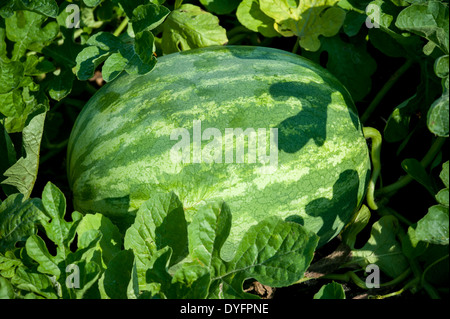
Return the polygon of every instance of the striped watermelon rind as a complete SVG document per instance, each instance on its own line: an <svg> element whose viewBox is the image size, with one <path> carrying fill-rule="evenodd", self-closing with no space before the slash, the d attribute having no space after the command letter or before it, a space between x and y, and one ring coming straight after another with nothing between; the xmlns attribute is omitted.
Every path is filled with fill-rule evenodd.
<svg viewBox="0 0 450 319"><path fill-rule="evenodd" d="M139 206L148 199L150 193L174 191L183 203L188 222L202 204L219 199L227 201L233 215L233 224L225 250L232 251L244 232L252 225L265 218L274 215L300 223L320 236L320 246L337 235L351 218L362 202L370 175L370 164L368 150L356 109L347 90L329 73L318 65L296 55L275 49L256 47L227 46L200 49L163 56L153 71L145 76L123 75L99 90L84 107L75 124L68 146L68 176L76 209L84 213L101 213L109 217L123 229L131 224ZM222 132L229 128L278 128L278 162L276 170L268 174L261 163L196 163L186 164L171 161L170 150L178 141L170 139L171 132L180 128L187 129L193 136L193 122L201 121L202 128L216 128ZM210 142L202 141L202 148Z"/></svg>

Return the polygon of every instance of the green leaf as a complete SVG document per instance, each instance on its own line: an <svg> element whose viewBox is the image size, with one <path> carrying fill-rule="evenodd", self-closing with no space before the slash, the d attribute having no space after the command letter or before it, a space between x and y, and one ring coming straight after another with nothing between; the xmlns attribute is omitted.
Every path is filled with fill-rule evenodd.
<svg viewBox="0 0 450 319"><path fill-rule="evenodd" d="M36 226L40 218L42 218L44 209L40 200L38 199L29 199L25 200L23 194L15 194L7 197L0 205L0 253L4 253L14 248L17 242L25 242L27 238L36 232Z"/></svg>
<svg viewBox="0 0 450 319"><path fill-rule="evenodd" d="M99 32L90 37L87 42L88 46L79 53L76 59L76 71L77 77L81 80L86 80L92 77L97 67L103 62L106 62L103 68L105 81L112 81L124 70L130 74L145 74L151 71L156 64L156 59L153 55L154 45L154 35L149 31L143 31L136 34L134 39L123 35L120 39L112 34L105 32Z"/></svg>
<svg viewBox="0 0 450 319"><path fill-rule="evenodd" d="M408 230L407 234L401 237L402 249L402 250L405 255L406 256L411 259L415 258L421 255L425 252L427 248L427 244L425 242L421 241L417 238L415 229L414 228L410 226Z"/></svg>
<svg viewBox="0 0 450 319"><path fill-rule="evenodd" d="M173 299L173 298L184 299L203 299L207 297L211 280L211 275L207 268L199 265L192 265L186 264L181 268L173 275L172 284L169 290L168 289L167 297Z"/></svg>
<svg viewBox="0 0 450 319"><path fill-rule="evenodd" d="M62 14L66 11L62 10L61 14L57 17L60 25L60 31L63 39L63 43L54 42L47 46L43 48L42 52L48 57L52 58L53 62L58 66L62 68L66 68L71 69L76 66L76 58L79 53L85 46L75 41L74 36L76 28L66 28L65 25L66 21L65 20L67 17Z"/></svg>
<svg viewBox="0 0 450 319"><path fill-rule="evenodd" d="M48 77L47 87L50 97L55 100L60 101L70 93L72 89L74 79L74 75L70 69L65 68L60 71L58 75L50 74Z"/></svg>
<svg viewBox="0 0 450 319"><path fill-rule="evenodd" d="M47 109L48 102L45 96L40 92L34 93L40 88L32 82L30 77L22 77L28 83L23 83L26 87L14 90L8 93L0 95L0 111L6 118L3 125L8 133L15 133L22 132L25 126L29 121L33 113L40 111L40 109Z"/></svg>
<svg viewBox="0 0 450 319"><path fill-rule="evenodd" d="M442 166L442 170L439 176L446 187L447 188L449 188L449 161L446 161Z"/></svg>
<svg viewBox="0 0 450 319"><path fill-rule="evenodd" d="M182 263L180 267L172 274L174 275L169 274L169 264L171 257L172 250L167 246L155 253L155 261L151 269L148 270L146 278L147 282L151 288L151 292L154 297L159 296L163 298L174 299L203 299L207 297L211 280L211 276L207 267L194 263Z"/></svg>
<svg viewBox="0 0 450 319"><path fill-rule="evenodd" d="M221 282L213 293L222 298L233 298L252 297L242 291L242 285L245 279L254 278L262 284L274 287L288 286L299 280L303 275L312 260L313 254L318 242L318 237L314 234L309 232L297 223L286 222L276 217L269 217L251 228L245 233L233 259L226 266L226 270L219 276L212 279Z"/></svg>
<svg viewBox="0 0 450 319"><path fill-rule="evenodd" d="M24 73L25 75L36 76L48 73L54 71L55 71L55 66L49 61L44 58L46 57L38 57L35 55L28 55L24 64Z"/></svg>
<svg viewBox="0 0 450 319"><path fill-rule="evenodd" d="M117 1L121 6L123 10L130 19L133 17L133 10L139 6L143 5L147 5L150 2L154 4L161 4L165 1L163 0L131 0L133 1L127 0L117 0Z"/></svg>
<svg viewBox="0 0 450 319"><path fill-rule="evenodd" d="M444 189L443 189L436 194L436 200L441 204L448 207L449 205L449 190L450 189L446 188Z"/></svg>
<svg viewBox="0 0 450 319"><path fill-rule="evenodd" d="M425 187L430 193L434 194L435 192L432 179L429 175L425 170L419 161L415 159L405 159L401 164L402 168L414 179Z"/></svg>
<svg viewBox="0 0 450 319"><path fill-rule="evenodd" d="M362 43L353 44L342 41L339 36L322 39L322 44L321 51L328 51L328 56L327 69L340 80L349 91L355 101L360 101L371 91L372 85L371 77L374 73L376 71L377 65L375 61L367 51L366 45Z"/></svg>
<svg viewBox="0 0 450 319"><path fill-rule="evenodd" d="M102 232L92 229L83 233L78 233L78 237L77 250L74 252L70 251L65 259L58 265L62 272L58 280L60 287L62 298L67 299L98 298L100 293L96 284L103 273L101 255L100 241L102 237ZM78 285L72 287L73 283ZM77 276L76 280L73 276Z"/></svg>
<svg viewBox="0 0 450 319"><path fill-rule="evenodd" d="M37 270L39 274L43 274L54 277L54 282L59 297L72 299L73 298L81 298L90 293L96 291L91 289L102 273L101 265L101 253L102 251L100 241L103 235L99 230L93 229L87 230L90 218L85 222L84 227L78 234L78 246L75 252L70 251L70 246L75 236L77 228L81 220L81 215L77 212L72 212L72 221L67 221L65 216L66 208L66 201L64 196L60 190L49 182L45 187L42 196L42 202L45 215L39 221L43 227L47 240L45 241L39 236L34 234L27 238L25 245L27 256L37 263ZM67 281L70 275L69 271L72 266L77 266L80 286L78 287L72 287L68 286ZM53 244L56 248L56 254L52 256L48 247ZM104 231L106 227L97 226ZM104 236L108 239L108 233ZM29 290L35 292L35 290Z"/></svg>
<svg viewBox="0 0 450 319"><path fill-rule="evenodd" d="M83 0L83 2L87 5L85 6L91 7L95 7L100 4L103 0Z"/></svg>
<svg viewBox="0 0 450 319"><path fill-rule="evenodd" d="M12 286L10 282L6 278L0 277L0 299L14 299L15 294Z"/></svg>
<svg viewBox="0 0 450 319"><path fill-rule="evenodd" d="M12 60L15 61L19 60L25 53L28 49L36 51L41 51L44 46L50 42L57 36L59 29L58 24L54 21L52 21L43 25L47 18L40 14L29 11L16 11L13 16L10 17L5 20L7 38L11 41L15 42L12 54Z"/></svg>
<svg viewBox="0 0 450 319"><path fill-rule="evenodd" d="M66 201L64 194L53 184L49 182L45 187L42 196L42 202L44 206L46 214L50 219L50 222L41 222L46 232L47 237L57 245L61 254L65 258L70 251L69 247L75 235L76 228L81 219L81 214L77 212L72 213L73 222L65 221Z"/></svg>
<svg viewBox="0 0 450 319"><path fill-rule="evenodd" d="M356 36L359 32L364 24L367 18L367 16L359 12L353 11L348 11L343 25L343 29L344 33L350 37Z"/></svg>
<svg viewBox="0 0 450 319"><path fill-rule="evenodd" d="M165 18L170 14L170 10L163 6L159 6L151 3L145 5L141 5L137 7L133 10L133 15L131 21L134 33L136 34L142 31L149 31L154 29L164 22Z"/></svg>
<svg viewBox="0 0 450 319"><path fill-rule="evenodd" d="M136 299L138 298L140 294L139 289L138 275L137 274L136 262L134 261L131 273L131 278L127 288L127 298L130 299Z"/></svg>
<svg viewBox="0 0 450 319"><path fill-rule="evenodd" d="M102 68L102 76L105 81L108 82L112 81L119 76L126 67L128 64L128 60L125 58L119 53L112 53L106 60Z"/></svg>
<svg viewBox="0 0 450 319"><path fill-rule="evenodd" d="M445 55L440 57L435 61L434 68L435 74L440 78L445 78L449 76L449 55Z"/></svg>
<svg viewBox="0 0 450 319"><path fill-rule="evenodd" d="M25 157L21 157L16 163L4 172L4 175L8 177L7 179L1 182L1 184L5 184L13 186L17 188L19 192L25 196L25 199L29 198L33 188L37 176L39 164L39 155L40 147L44 126L46 112L37 115L32 118L22 132L23 145L26 155Z"/></svg>
<svg viewBox="0 0 450 319"><path fill-rule="evenodd" d="M29 270L23 267L19 267L16 272L16 275L12 278L11 282L16 288L32 292L48 299L57 299L58 297L52 281L48 276L40 273L36 273Z"/></svg>
<svg viewBox="0 0 450 319"><path fill-rule="evenodd" d="M19 87L24 74L24 68L21 62L14 61L8 62L4 61L0 61L0 94L4 94L10 92L15 89Z"/></svg>
<svg viewBox="0 0 450 319"><path fill-rule="evenodd" d="M21 260L14 255L15 251L9 250L11 251L7 251L3 256L0 252L0 277L9 278L10 278L14 277L17 267L22 266L23 264Z"/></svg>
<svg viewBox="0 0 450 319"><path fill-rule="evenodd" d="M63 259L51 255L48 250L46 244L43 239L36 235L33 235L28 238L26 242L26 246L27 254L34 260L39 264L38 269L39 272L57 277L58 279L61 274L58 264Z"/></svg>
<svg viewBox="0 0 450 319"><path fill-rule="evenodd" d="M101 293L103 298L118 299L127 299L127 294L128 286L132 277L132 272L134 260L135 258L132 250L123 250L114 257L110 262L102 277L99 282L100 288Z"/></svg>
<svg viewBox="0 0 450 319"><path fill-rule="evenodd" d="M65 19L68 18L64 16L65 10L64 11L65 6L63 5L61 14L58 17L58 22L60 25L60 30L64 41L61 43L54 42L42 50L45 55L52 58L53 63L60 69L57 72L47 75L43 83L44 88L47 90L51 98L58 101L62 100L65 97L72 91L73 83L75 76L72 70L72 68L76 66L76 58L77 56L85 46L75 41L74 36L75 28L71 28L67 29L65 26Z"/></svg>
<svg viewBox="0 0 450 319"><path fill-rule="evenodd" d="M377 25L369 30L369 38L372 44L379 50L385 54L392 57L397 57L410 56L413 58L417 58L422 55L422 48L423 44L421 40L418 36L406 35L395 26L395 19L401 10L402 9L395 5L390 1L386 0L376 0L371 2L361 9L369 10L372 9L374 21Z"/></svg>
<svg viewBox="0 0 450 319"><path fill-rule="evenodd" d="M427 117L427 125L430 131L434 134L438 136L445 137L449 137L449 92L447 89L444 94L432 104L428 112Z"/></svg>
<svg viewBox="0 0 450 319"><path fill-rule="evenodd" d="M89 299L98 298L99 295L96 290L97 289L96 285L97 285L100 277L103 273L100 266L97 263L89 261L82 257L76 261L71 261L70 265L78 267L79 273L78 271L80 286L77 288L68 288L66 281L68 279L67 274L68 269L66 267L66 273L64 277L59 281L63 283L62 285L63 295L63 299ZM91 248L94 250L96 248Z"/></svg>
<svg viewBox="0 0 450 319"><path fill-rule="evenodd" d="M121 251L122 241L122 237L120 233L118 228L106 217L100 214L89 214L85 215L78 225L77 229L78 239L78 247L87 245L81 245L81 241L83 234L93 230L97 230L102 234L99 244L101 249L102 259L105 266L111 261L113 257Z"/></svg>
<svg viewBox="0 0 450 319"><path fill-rule="evenodd" d="M146 48L145 52L141 51L140 43L151 43L154 38L150 31L144 31L139 34L143 34L141 39L138 33L135 39L124 40L124 45L119 51L122 56L127 59L128 62L124 70L129 74L136 74L143 75L151 71L156 64L156 60L152 55L152 49ZM153 45L150 47L154 49Z"/></svg>
<svg viewBox="0 0 450 319"><path fill-rule="evenodd" d="M16 162L16 152L12 141L9 135L3 125L1 120L0 123L0 161L0 182L2 182L6 177L3 175L6 170Z"/></svg>
<svg viewBox="0 0 450 319"><path fill-rule="evenodd" d="M300 39L300 45L305 49L309 51L317 51L320 47L320 43L319 36L331 37L337 34L344 22L346 14L344 10L333 5L337 4L338 0L308 0L304 1L292 0L259 0L261 10L267 15L276 21L275 28L278 32L285 36L290 36L297 35Z"/></svg>
<svg viewBox="0 0 450 319"><path fill-rule="evenodd" d="M142 288L146 286L146 275L147 269L151 267L154 262L154 256L158 250L168 246L173 250L173 255L171 263L178 262L186 256L187 252L187 224L184 215L183 207L177 196L173 193L167 194L153 194L149 200L142 204L136 215L135 222L126 232L124 242L125 249L132 249L136 258L136 265L139 282L139 286Z"/></svg>
<svg viewBox="0 0 450 319"><path fill-rule="evenodd" d="M359 233L366 227L370 219L371 215L370 211L368 207L363 204L361 208L358 212L354 218L351 223L348 224L341 234L343 242L352 249L354 248L356 242L356 238Z"/></svg>
<svg viewBox="0 0 450 319"><path fill-rule="evenodd" d="M112 34L107 32L98 32L93 35L87 40L86 44L98 47L100 50L105 51L112 51L119 50L123 45L122 41L119 38Z"/></svg>
<svg viewBox="0 0 450 319"><path fill-rule="evenodd" d="M239 6L236 13L239 22L247 28L253 31L258 32L267 37L275 37L280 35L274 28L275 20L264 13L260 8L259 0L243 0Z"/></svg>
<svg viewBox="0 0 450 319"><path fill-rule="evenodd" d="M400 275L409 265L405 256L403 255L400 243L397 241L396 237L399 228L398 221L395 217L389 215L379 218L381 219L373 224L370 238L364 246L360 249L352 249L352 260L357 263L362 267L365 267L370 264L375 264L387 275L394 278Z"/></svg>
<svg viewBox="0 0 450 319"><path fill-rule="evenodd" d="M316 299L346 299L345 292L343 287L340 283L333 282L322 286L319 291L315 294L313 298Z"/></svg>
<svg viewBox="0 0 450 319"><path fill-rule="evenodd" d="M176 195L170 192L169 194L155 194L139 208L135 222L125 233L125 249L132 249L136 257L135 262L140 294L137 294L135 284L129 283L128 291L132 296L140 298L147 296L166 298L200 298L211 297L220 298L255 297L244 292L242 285L245 279L254 278L264 284L279 287L294 283L301 277L311 261L319 238L298 224L284 221L275 217L269 218L252 227L244 236L234 256L230 261L223 260L219 253L228 236L231 225L231 214L227 205L219 200L210 202L199 209L188 226L184 219L184 210ZM187 244L189 248L189 256L185 250Z"/></svg>
<svg viewBox="0 0 450 319"><path fill-rule="evenodd" d="M206 47L216 45L222 45L226 44L228 40L226 34L226 30L219 25L219 19L215 16L203 10L197 6L189 4L183 4L180 8L171 12L164 24L162 40L162 47L164 54L188 50L196 48Z"/></svg>
<svg viewBox="0 0 450 319"><path fill-rule="evenodd" d="M449 208L441 205L436 205L429 208L428 213L422 219L418 221L416 229L416 235L417 239L423 241L434 244L447 245L449 244Z"/></svg>
<svg viewBox="0 0 450 319"><path fill-rule="evenodd" d="M134 49L136 53L139 57L143 64L150 66L152 69L156 64L156 57L152 54L155 50L155 40L152 32L148 31L143 31L136 34L135 39Z"/></svg>
<svg viewBox="0 0 450 319"><path fill-rule="evenodd" d="M396 107L389 117L386 125L384 131L384 136L385 140L391 143L398 142L406 138L410 132L409 131L410 121L412 114L416 111L421 99L416 94L406 100Z"/></svg>
<svg viewBox="0 0 450 319"><path fill-rule="evenodd" d="M109 53L95 46L89 46L85 48L77 55L76 60L77 65L75 70L77 76L79 80L87 80L91 78L94 74L96 67L107 59L109 55Z"/></svg>
<svg viewBox="0 0 450 319"><path fill-rule="evenodd" d="M211 270L211 275L220 274L222 263L220 259L220 251L230 232L231 222L232 216L229 207L223 202L214 202L203 206L196 214L188 228L189 247L190 257L194 260L198 261L204 266Z"/></svg>
<svg viewBox="0 0 450 319"><path fill-rule="evenodd" d="M158 296L164 298L168 297L165 295L170 291L172 280L172 276L168 273L169 263L171 258L172 252L170 247L167 246L155 252L152 257L153 257L152 264L148 268L145 273L145 283L149 285L145 287L144 293L149 291L152 297ZM139 279L139 272L138 274L138 281Z"/></svg>
<svg viewBox="0 0 450 319"><path fill-rule="evenodd" d="M6 32L4 23L1 23L0 26L0 60L1 62L5 61L8 62L9 60L8 56L7 55L7 48L5 40L6 36ZM0 16L1 14L1 7L0 9Z"/></svg>
<svg viewBox="0 0 450 319"><path fill-rule="evenodd" d="M388 29L387 33L384 28L373 28L369 30L369 38L372 45L384 54L390 57L404 57L409 55L412 51L407 51L402 43L406 41L401 38L400 39L401 35L397 34L389 29Z"/></svg>
<svg viewBox="0 0 450 319"><path fill-rule="evenodd" d="M230 13L237 8L241 0L200 0L201 4L205 6L208 10L209 11L218 14L226 14Z"/></svg>
<svg viewBox="0 0 450 319"><path fill-rule="evenodd" d="M35 12L44 15L51 17L56 17L58 13L58 5L55 0L9 0L4 7L0 9L0 14L2 14L5 18L13 15L14 11L21 10L26 10Z"/></svg>
<svg viewBox="0 0 450 319"><path fill-rule="evenodd" d="M39 270L44 273L56 276L57 280L61 274L60 263L65 261L70 253L70 245L74 238L76 228L81 219L81 215L77 212L72 213L72 222L65 220L66 201L64 195L56 186L49 182L45 187L42 196L42 203L44 207L44 212L47 220L41 219L40 222L44 228L47 237L56 245L57 251L56 256L52 256L48 251L46 244L39 236L35 235L28 238L26 245L28 255L39 264Z"/></svg>
<svg viewBox="0 0 450 319"><path fill-rule="evenodd" d="M449 10L448 5L439 1L429 1L425 3L415 3L403 10L398 16L396 22L396 26L401 29L409 31L425 38L428 40L434 45L440 48L445 54L449 54Z"/></svg>

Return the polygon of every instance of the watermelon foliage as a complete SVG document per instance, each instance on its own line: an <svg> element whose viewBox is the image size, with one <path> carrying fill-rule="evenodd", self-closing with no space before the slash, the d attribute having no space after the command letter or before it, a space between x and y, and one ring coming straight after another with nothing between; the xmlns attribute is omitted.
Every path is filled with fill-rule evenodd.
<svg viewBox="0 0 450 319"><path fill-rule="evenodd" d="M138 210L135 221L123 237L116 226L103 214L88 214L84 216L77 212L72 213L71 217L66 216L66 198L55 185L47 183L41 199L25 200L20 210L20 216L15 215L16 201L12 198L2 203L0 211L2 229L16 237L2 236L0 242L0 297L5 298L43 298L52 299L99 298L106 299L189 298L253 298L257 296L243 292L243 282L248 278L254 278L265 284L277 287L293 284L301 278L312 260L318 240L318 236L296 223L286 222L277 216L269 217L249 229L244 235L232 260L224 261L219 254L229 234L232 217L228 206L221 200L202 207L188 226L186 222L184 208L175 193L153 194ZM32 226L40 226L44 230L39 234L35 234ZM58 247L56 256L50 252L54 246ZM25 245L14 247L15 243L24 241ZM76 251L70 248L76 242ZM24 220L34 221L25 225ZM42 237L50 239L46 241Z"/></svg>
<svg viewBox="0 0 450 319"><path fill-rule="evenodd" d="M152 72L140 77L124 75L101 89L84 108L76 122L68 146L68 174L76 210L85 213L101 213L110 218L122 229L128 228L140 206L154 193L175 192L185 208L188 222L192 221L200 207L211 201L224 200L231 209L233 222L228 240L225 244L224 254L229 257L233 255L242 236L249 228L270 215L297 222L320 236L320 246L337 235L358 209L364 196L370 174L370 162L366 143L356 109L347 91L333 76L318 66L296 55L269 48L231 46L200 49L164 56Z"/></svg>

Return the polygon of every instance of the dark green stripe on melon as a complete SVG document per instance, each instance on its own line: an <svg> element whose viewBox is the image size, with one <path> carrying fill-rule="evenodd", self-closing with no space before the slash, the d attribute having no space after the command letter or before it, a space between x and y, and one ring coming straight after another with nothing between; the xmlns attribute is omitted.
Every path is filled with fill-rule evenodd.
<svg viewBox="0 0 450 319"><path fill-rule="evenodd" d="M174 191L183 203L189 220L201 205L211 200L222 199L227 202L233 215L233 224L227 249L232 250L233 246L250 226L271 215L301 223L320 236L320 244L325 243L335 236L351 218L364 196L370 169L368 151L356 110L347 91L335 78L322 68L296 55L274 49L254 47L218 47L173 54L160 58L155 69L145 76L124 75L104 87L89 101L78 118L70 139L68 151L68 173L76 209L84 213L101 212L121 224L131 222L137 209L152 192ZM178 128L186 128L193 137L193 122L201 120L202 130L215 127L225 136L226 128L254 128L278 129L278 168L270 174L263 173L261 163L172 163L169 150L178 142L169 139L171 132ZM203 140L202 147L211 142Z"/></svg>

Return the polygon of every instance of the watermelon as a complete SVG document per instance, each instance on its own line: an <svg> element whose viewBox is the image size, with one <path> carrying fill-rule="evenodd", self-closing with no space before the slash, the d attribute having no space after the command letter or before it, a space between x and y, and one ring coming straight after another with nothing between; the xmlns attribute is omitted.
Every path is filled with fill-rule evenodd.
<svg viewBox="0 0 450 319"><path fill-rule="evenodd" d="M297 55L270 48L238 46L223 46L198 49L160 57L154 71L142 76L124 74L100 89L87 103L76 121L68 146L68 176L75 208L82 213L103 213L123 229L131 224L139 207L153 192L174 192L184 205L188 223L201 206L219 200L225 201L231 209L233 222L225 249L231 252L249 227L270 216L278 216L285 220L299 223L320 236L319 246L334 238L351 219L363 200L370 175L370 164L368 150L357 111L348 92L336 78L319 66Z"/></svg>

